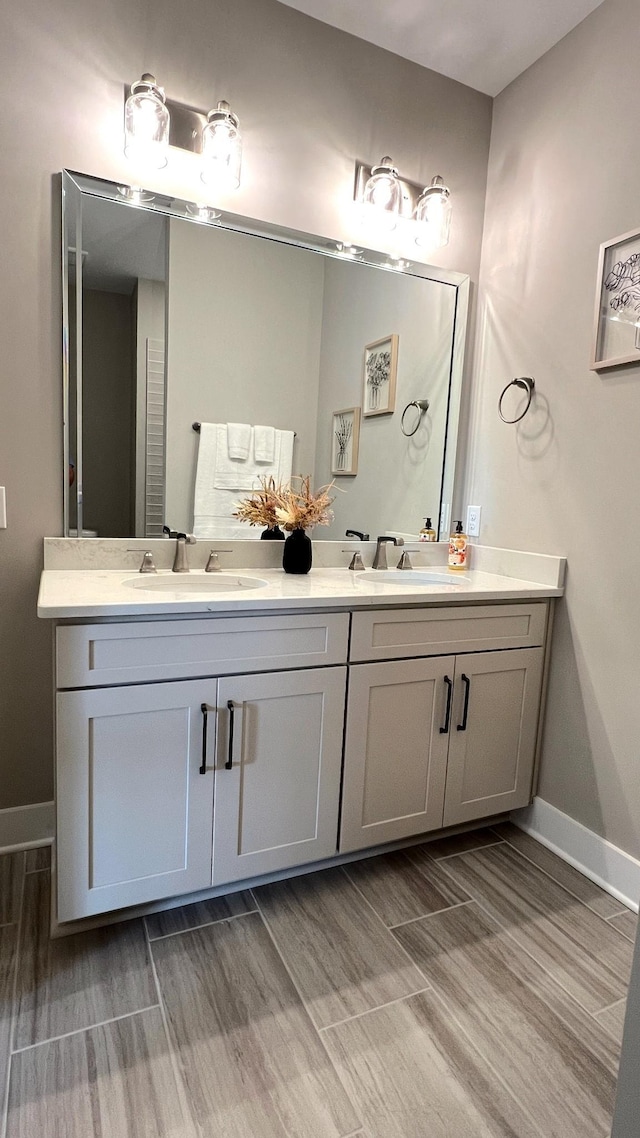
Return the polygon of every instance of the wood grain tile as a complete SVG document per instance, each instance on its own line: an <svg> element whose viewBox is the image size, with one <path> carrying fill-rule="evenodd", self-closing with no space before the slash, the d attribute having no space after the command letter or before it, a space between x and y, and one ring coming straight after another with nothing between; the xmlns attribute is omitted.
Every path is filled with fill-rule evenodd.
<svg viewBox="0 0 640 1138"><path fill-rule="evenodd" d="M628 910L618 915L610 918L608 923L614 927L625 936L635 943L638 926L638 915Z"/></svg>
<svg viewBox="0 0 640 1138"><path fill-rule="evenodd" d="M432 992L426 992L327 1029L325 1037L346 1090L366 1123L372 1138L405 1138L423 1136L441 1138L540 1138L540 1134L478 1053L457 1028L443 1004Z"/></svg>
<svg viewBox="0 0 640 1138"><path fill-rule="evenodd" d="M447 870L513 937L527 951L588 1011L595 1012L609 1006L626 995L630 973L633 945L608 924L505 843L476 852L458 856L446 862Z"/></svg>
<svg viewBox="0 0 640 1138"><path fill-rule="evenodd" d="M25 868L26 872L31 872L38 871L50 868L51 864L51 846L47 845L26 851L26 863Z"/></svg>
<svg viewBox="0 0 640 1138"><path fill-rule="evenodd" d="M25 856L23 852L0 855L0 926L18 921L23 880Z"/></svg>
<svg viewBox="0 0 640 1138"><path fill-rule="evenodd" d="M626 1000L622 1000L612 1007L596 1014L595 1018L612 1036L620 1045L622 1041L626 1009Z"/></svg>
<svg viewBox="0 0 640 1138"><path fill-rule="evenodd" d="M215 924L178 936L153 941L151 946L168 1017L170 1033L177 1049L189 1100L199 1132L207 1138L334 1138L356 1131L361 1122L348 1099L259 914L254 914Z"/></svg>
<svg viewBox="0 0 640 1138"><path fill-rule="evenodd" d="M423 843L418 846L407 848L407 853L424 850L427 854L436 860L445 857L495 844L502 840L494 830L489 828L482 828Z"/></svg>
<svg viewBox="0 0 640 1138"><path fill-rule="evenodd" d="M17 956L18 926L14 924L0 928L0 1118L3 1117L11 1043L11 1030L13 1007L15 972Z"/></svg>
<svg viewBox="0 0 640 1138"><path fill-rule="evenodd" d="M402 927L395 934L422 968L470 1040L499 1074L513 1095L535 1121L543 1138L600 1138L612 1121L618 1048L613 1039L586 1013L478 907L472 903Z"/></svg>
<svg viewBox="0 0 640 1138"><path fill-rule="evenodd" d="M350 863L344 867L348 877L355 884L385 923L389 927L414 918L432 913L470 899L469 895L438 867L435 862L425 863L419 867L400 851Z"/></svg>
<svg viewBox="0 0 640 1138"><path fill-rule="evenodd" d="M601 916L606 917L620 912L622 904L578 871L524 831L510 822L495 826L495 832L582 901L586 905Z"/></svg>
<svg viewBox="0 0 640 1138"><path fill-rule="evenodd" d="M137 1138L196 1138L191 1123L182 1116L175 1080L159 1008L150 1010L29 1049L13 1056L6 1138Z"/></svg>
<svg viewBox="0 0 640 1138"><path fill-rule="evenodd" d="M29 873L25 879L24 905L18 974L18 1010L14 1046L20 1048L156 1004L158 1000L147 951L143 924L140 919L54 940L49 940L49 873Z"/></svg>
<svg viewBox="0 0 640 1138"><path fill-rule="evenodd" d="M160 912L145 918L148 932L151 939L184 931L230 917L248 913L256 908L250 891L241 891L223 896Z"/></svg>
<svg viewBox="0 0 640 1138"><path fill-rule="evenodd" d="M340 868L325 871L259 887L254 893L285 962L317 1026L322 1027L418 991L426 986L424 979L399 948L391 933L386 929Z"/></svg>

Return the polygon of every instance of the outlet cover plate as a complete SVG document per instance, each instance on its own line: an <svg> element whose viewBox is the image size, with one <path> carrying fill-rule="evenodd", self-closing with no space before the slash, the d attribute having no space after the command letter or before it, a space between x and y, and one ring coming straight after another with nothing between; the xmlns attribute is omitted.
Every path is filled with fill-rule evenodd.
<svg viewBox="0 0 640 1138"><path fill-rule="evenodd" d="M476 537L480 536L481 517L482 507L470 505L467 509L467 518L466 529L468 536Z"/></svg>
<svg viewBox="0 0 640 1138"><path fill-rule="evenodd" d="M0 487L0 529L7 529L6 501L6 494L5 487Z"/></svg>

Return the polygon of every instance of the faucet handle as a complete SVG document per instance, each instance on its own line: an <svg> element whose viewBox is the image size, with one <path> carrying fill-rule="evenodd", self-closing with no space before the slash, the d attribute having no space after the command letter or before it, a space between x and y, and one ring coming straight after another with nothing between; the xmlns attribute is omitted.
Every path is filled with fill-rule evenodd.
<svg viewBox="0 0 640 1138"><path fill-rule="evenodd" d="M410 553L408 550L404 550L399 561L397 565L397 570L409 570L413 569L410 557Z"/></svg>
<svg viewBox="0 0 640 1138"><path fill-rule="evenodd" d="M143 559L140 567L139 572L145 574L157 572L153 559L152 552L134 548L135 549L128 549L127 552L143 552Z"/></svg>
<svg viewBox="0 0 640 1138"><path fill-rule="evenodd" d="M232 553L234 550L212 549L211 548L209 557L205 568L205 572L216 572L221 571L218 554L223 553Z"/></svg>
<svg viewBox="0 0 640 1138"><path fill-rule="evenodd" d="M341 552L353 554L351 561L348 567L349 571L364 571L365 569L360 552L352 550L344 550Z"/></svg>

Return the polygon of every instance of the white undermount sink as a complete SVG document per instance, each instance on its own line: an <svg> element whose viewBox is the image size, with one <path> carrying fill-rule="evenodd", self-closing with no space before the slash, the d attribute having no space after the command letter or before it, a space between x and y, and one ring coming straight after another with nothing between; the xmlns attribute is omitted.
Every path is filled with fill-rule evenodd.
<svg viewBox="0 0 640 1138"><path fill-rule="evenodd" d="M456 570L446 573L433 572L426 570L399 570L367 570L355 574L356 579L368 584L378 582L376 583L392 584L406 587L432 585L461 585L468 579Z"/></svg>
<svg viewBox="0 0 640 1138"><path fill-rule="evenodd" d="M164 574L144 574L132 579L127 579L123 583L132 588L161 593L192 593L206 595L264 587L269 583L262 579L229 573L208 573L193 571L189 573L175 574L171 572Z"/></svg>

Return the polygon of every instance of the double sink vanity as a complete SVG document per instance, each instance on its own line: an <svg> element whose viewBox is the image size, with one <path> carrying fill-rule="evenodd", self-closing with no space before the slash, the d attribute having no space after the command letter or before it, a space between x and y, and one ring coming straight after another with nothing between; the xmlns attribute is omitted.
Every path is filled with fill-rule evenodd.
<svg viewBox="0 0 640 1138"><path fill-rule="evenodd" d="M151 541L159 573L145 575L131 570L142 555L128 552L129 542L47 539L38 613L54 622L57 760L57 925L171 898L228 891L308 866L505 813L531 801L553 598L562 595L563 559L474 547L475 568L461 574L447 571L442 543L416 555L414 570L350 572L340 543L314 542L315 566L307 577L288 576L276 565L282 550L261 542L234 542L223 573L204 573L205 543L192 552L193 572L177 575L170 571L171 542ZM361 546L366 566L372 562L373 546Z"/></svg>
<svg viewBox="0 0 640 1138"><path fill-rule="evenodd" d="M55 626L57 824L53 919L56 932L231 890L499 816L530 802L534 788L554 598L562 595L564 559L474 546L470 571L448 572L446 543L416 543L424 515L431 515L441 538L463 513L458 446L470 282L465 274L226 213L194 217L193 203L155 192L131 193L105 179L62 172L63 264L64 538L47 538L38 612ZM280 542L250 539L237 504L269 479L279 483L328 488L332 509L313 533L313 567L308 577L284 574ZM417 544L412 553L385 562L393 541ZM170 518L178 546L161 536Z"/></svg>

